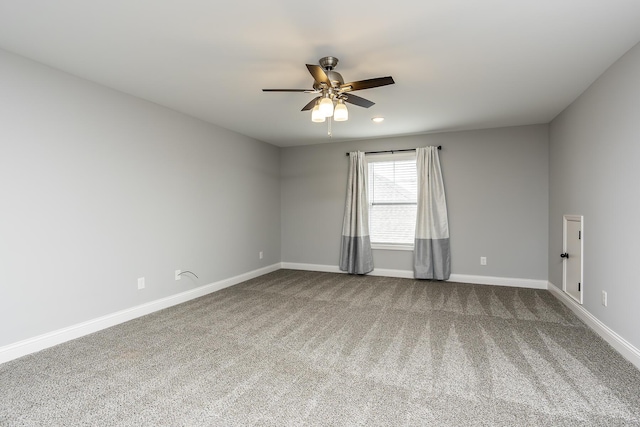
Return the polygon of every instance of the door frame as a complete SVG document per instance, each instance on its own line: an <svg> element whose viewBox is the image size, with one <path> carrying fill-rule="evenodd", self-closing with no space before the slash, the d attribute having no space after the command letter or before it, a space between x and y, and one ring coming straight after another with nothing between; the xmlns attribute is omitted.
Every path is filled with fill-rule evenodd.
<svg viewBox="0 0 640 427"><path fill-rule="evenodd" d="M567 225L568 221L576 221L580 223L580 287L580 298L578 299L566 291L567 260L563 260L562 290L571 298L580 304L583 305L584 282L583 277L584 261L584 217L581 215L563 215L563 253L567 253Z"/></svg>

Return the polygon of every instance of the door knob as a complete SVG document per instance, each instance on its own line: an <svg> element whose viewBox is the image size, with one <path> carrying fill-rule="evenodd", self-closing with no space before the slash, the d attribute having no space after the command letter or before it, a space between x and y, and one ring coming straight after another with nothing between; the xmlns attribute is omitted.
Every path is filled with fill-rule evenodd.
<svg viewBox="0 0 640 427"><path fill-rule="evenodd" d="M563 258L569 259L569 254L567 253L562 253L560 256Z"/></svg>

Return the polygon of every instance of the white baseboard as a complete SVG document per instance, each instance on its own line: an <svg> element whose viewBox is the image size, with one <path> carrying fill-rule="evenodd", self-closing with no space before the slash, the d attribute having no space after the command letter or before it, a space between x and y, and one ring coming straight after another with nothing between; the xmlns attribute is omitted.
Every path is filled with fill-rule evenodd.
<svg viewBox="0 0 640 427"><path fill-rule="evenodd" d="M281 269L301 270L308 271L326 272L335 273L347 273L340 270L338 266L325 265L313 264L301 263L281 262Z"/></svg>
<svg viewBox="0 0 640 427"><path fill-rule="evenodd" d="M379 268L375 268L369 275L374 276L388 277L399 278L403 278L414 279L414 272L411 270L384 269Z"/></svg>
<svg viewBox="0 0 640 427"><path fill-rule="evenodd" d="M571 310L595 332L611 345L617 351L624 357L640 370L640 350L631 344L603 323L581 305L552 283L548 281L548 290Z"/></svg>
<svg viewBox="0 0 640 427"><path fill-rule="evenodd" d="M517 287L540 289L547 289L547 280L539 280L516 278L510 278L486 276L480 276L457 274L451 274L448 281L452 282ZM339 270L338 266L285 262L281 263L282 268L287 269L313 271L337 273L346 273L343 271ZM413 271L409 270L380 269L376 268L368 275L401 278L414 278Z"/></svg>
<svg viewBox="0 0 640 427"><path fill-rule="evenodd" d="M346 274L345 271L340 270L338 266L325 265L301 263L282 262L280 266L284 269L311 271L325 272ZM367 275L376 276L388 277L407 278L413 278L413 271L389 269L382 269L376 268Z"/></svg>
<svg viewBox="0 0 640 427"><path fill-rule="evenodd" d="M21 341L0 347L0 364L42 350L110 327L202 296L209 294L234 285L277 270L281 268L280 262L269 266L265 267L177 294L146 303L61 329Z"/></svg>
<svg viewBox="0 0 640 427"><path fill-rule="evenodd" d="M476 284L489 285L513 287L539 289L547 289L548 282L545 280L541 280L518 278L511 278L487 276L466 275L460 274L451 274L449 281L455 282Z"/></svg>

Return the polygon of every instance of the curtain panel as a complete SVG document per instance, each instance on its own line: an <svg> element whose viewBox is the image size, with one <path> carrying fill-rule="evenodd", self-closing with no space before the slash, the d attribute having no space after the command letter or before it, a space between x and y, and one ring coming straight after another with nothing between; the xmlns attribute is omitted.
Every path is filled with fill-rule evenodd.
<svg viewBox="0 0 640 427"><path fill-rule="evenodd" d="M451 268L448 217L444 187L437 147L416 148L416 160L418 184L416 189L418 190L416 231L414 253L414 276L418 279L427 279L446 280L450 278Z"/></svg>
<svg viewBox="0 0 640 427"><path fill-rule="evenodd" d="M369 232L367 186L367 174L364 152L350 152L349 157L349 168L346 199L342 233L339 269L352 274L365 274L371 272L374 267Z"/></svg>

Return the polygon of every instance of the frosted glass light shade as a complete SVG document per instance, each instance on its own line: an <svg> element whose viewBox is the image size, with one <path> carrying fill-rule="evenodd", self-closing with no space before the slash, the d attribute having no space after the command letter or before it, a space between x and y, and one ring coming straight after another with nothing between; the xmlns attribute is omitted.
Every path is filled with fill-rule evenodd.
<svg viewBox="0 0 640 427"><path fill-rule="evenodd" d="M334 112L334 117L333 117L335 121L344 121L348 120L348 111L346 106L342 100L340 100L336 106Z"/></svg>
<svg viewBox="0 0 640 427"><path fill-rule="evenodd" d="M334 109L332 100L327 97L325 97L320 101L319 105L319 109L320 113L324 115L324 117L330 117L333 115L333 111Z"/></svg>
<svg viewBox="0 0 640 427"><path fill-rule="evenodd" d="M316 104L313 108L311 114L312 123L313 122L318 123L325 122L325 116L321 113L319 109L318 104Z"/></svg>

